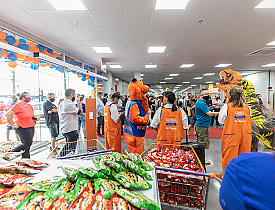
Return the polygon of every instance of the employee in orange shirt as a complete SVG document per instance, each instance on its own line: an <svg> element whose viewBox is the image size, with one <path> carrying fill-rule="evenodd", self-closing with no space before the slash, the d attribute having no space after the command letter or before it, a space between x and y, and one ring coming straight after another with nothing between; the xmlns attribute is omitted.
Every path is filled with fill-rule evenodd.
<svg viewBox="0 0 275 210"><path fill-rule="evenodd" d="M105 143L106 149L112 149L113 152L117 152L121 153L121 123L120 118L124 113L125 112L121 112L119 115L117 104L116 106L115 101L119 99L119 95L120 96L118 92L114 92L109 98L109 102L106 103L104 110L104 121L105 139Z"/></svg>
<svg viewBox="0 0 275 210"><path fill-rule="evenodd" d="M20 152L21 150L25 151L22 154L22 158L30 158L30 148L32 144L33 140L34 132L35 121L39 120L40 118L41 117L35 115L34 112L33 107L29 104L28 104L31 100L30 96L28 92L24 92L19 95L20 102L11 107L11 108L6 114L7 121L13 129L14 128L15 128L15 132L19 135L20 140L22 144L10 151L13 152ZM13 122L12 117L14 114L16 118L15 123Z"/></svg>
<svg viewBox="0 0 275 210"><path fill-rule="evenodd" d="M183 129L187 129L188 127L188 121L186 113L180 108L175 105L175 94L172 92L167 92L164 97L166 104L158 109L155 115L151 124L151 127L155 128L157 131L157 144L167 144L180 145L183 134Z"/></svg>
<svg viewBox="0 0 275 210"><path fill-rule="evenodd" d="M236 88L232 88L229 93L230 98L228 103L223 106L219 114L218 119L220 123L224 125L221 141L222 162L223 174L224 174L226 166L227 166L230 160L239 156L243 152L250 152L251 148L252 136L251 115L249 107L244 103L243 96L243 92Z"/></svg>

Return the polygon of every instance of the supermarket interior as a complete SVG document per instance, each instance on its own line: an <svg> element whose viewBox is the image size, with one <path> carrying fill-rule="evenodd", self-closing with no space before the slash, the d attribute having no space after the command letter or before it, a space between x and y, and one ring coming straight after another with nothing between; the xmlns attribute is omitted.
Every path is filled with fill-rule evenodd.
<svg viewBox="0 0 275 210"><path fill-rule="evenodd" d="M22 210L27 209L99 210L162 209L240 210L247 209L264 210L275 209L275 89L275 0L0 0L0 197L0 209Z"/></svg>

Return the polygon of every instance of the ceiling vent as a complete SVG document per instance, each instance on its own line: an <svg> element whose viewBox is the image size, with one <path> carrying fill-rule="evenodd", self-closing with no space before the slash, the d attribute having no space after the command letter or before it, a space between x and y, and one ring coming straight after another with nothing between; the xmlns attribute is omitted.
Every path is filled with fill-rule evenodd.
<svg viewBox="0 0 275 210"><path fill-rule="evenodd" d="M269 56L275 53L275 47L264 47L264 48L257 50L251 53L247 54L247 56Z"/></svg>

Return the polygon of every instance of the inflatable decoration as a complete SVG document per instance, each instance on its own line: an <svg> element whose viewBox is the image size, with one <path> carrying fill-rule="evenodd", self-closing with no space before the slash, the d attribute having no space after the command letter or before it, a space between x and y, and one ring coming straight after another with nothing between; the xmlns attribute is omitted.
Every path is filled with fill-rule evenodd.
<svg viewBox="0 0 275 210"><path fill-rule="evenodd" d="M234 87L243 90L246 104L250 107L252 115L252 128L253 134L252 143L252 147L251 151L258 151L258 147L257 143L260 139L264 145L274 150L275 148L275 136L274 129L271 123L268 118L263 115L261 108L257 100L255 90L253 84L249 80L243 79L240 73L231 69L226 69L219 73L222 79L218 84L216 84L218 88L222 89L226 93L227 101L228 103L229 93L230 89Z"/></svg>
<svg viewBox="0 0 275 210"><path fill-rule="evenodd" d="M12 68L14 68L18 65L16 64L18 63L9 61L8 65Z"/></svg>

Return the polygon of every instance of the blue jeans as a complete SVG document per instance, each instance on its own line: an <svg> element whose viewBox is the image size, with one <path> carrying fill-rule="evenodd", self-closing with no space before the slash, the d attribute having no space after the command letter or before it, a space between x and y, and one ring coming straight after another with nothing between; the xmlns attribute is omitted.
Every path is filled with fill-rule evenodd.
<svg viewBox="0 0 275 210"><path fill-rule="evenodd" d="M77 143L78 142L73 143L69 143L67 142L72 142L77 141L78 137L78 133L75 129L75 131L72 131L67 133L63 133L63 134L66 139L66 143L68 144L65 144L65 145L62 149L59 154L59 156L64 156L71 152L72 150L75 151Z"/></svg>
<svg viewBox="0 0 275 210"><path fill-rule="evenodd" d="M100 128L102 128L102 135L104 135L104 116L99 116L101 117L97 117L97 135L100 135Z"/></svg>
<svg viewBox="0 0 275 210"><path fill-rule="evenodd" d="M78 134L80 134L80 129L82 124L82 128L85 138L86 136L86 113L83 113L83 116L78 116Z"/></svg>

